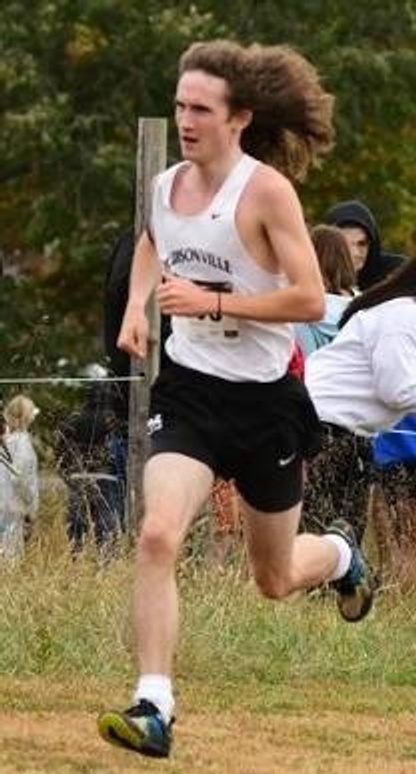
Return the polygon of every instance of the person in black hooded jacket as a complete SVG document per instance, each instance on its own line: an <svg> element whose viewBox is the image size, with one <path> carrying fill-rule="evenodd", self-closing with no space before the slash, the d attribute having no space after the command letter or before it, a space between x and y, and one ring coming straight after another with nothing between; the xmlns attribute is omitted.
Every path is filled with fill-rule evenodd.
<svg viewBox="0 0 416 774"><path fill-rule="evenodd" d="M120 330L128 298L130 273L135 246L134 226L130 226L120 235L110 253L104 291L104 324L103 328L104 348L109 364L110 372L113 376L126 377L130 375L130 356L117 347L117 340ZM121 380L113 394L117 399L114 405L117 415L127 423L128 419L129 384ZM170 322L170 317L161 314L161 326L160 363L164 366L166 356L164 350L164 343L171 331Z"/></svg>
<svg viewBox="0 0 416 774"><path fill-rule="evenodd" d="M348 242L356 271L359 290L366 290L387 276L404 261L404 256L384 250L382 246L379 229L373 214L369 208L362 202L358 200L350 200L334 205L326 214L324 220L326 224L339 226L343 230Z"/></svg>

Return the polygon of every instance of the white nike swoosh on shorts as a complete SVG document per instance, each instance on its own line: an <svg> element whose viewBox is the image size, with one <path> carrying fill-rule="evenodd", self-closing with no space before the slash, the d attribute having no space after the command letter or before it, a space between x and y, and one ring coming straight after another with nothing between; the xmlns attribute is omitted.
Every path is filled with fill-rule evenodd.
<svg viewBox="0 0 416 774"><path fill-rule="evenodd" d="M296 457L296 452L294 452L286 458L282 458L278 459L278 466L281 467L285 467L289 465Z"/></svg>

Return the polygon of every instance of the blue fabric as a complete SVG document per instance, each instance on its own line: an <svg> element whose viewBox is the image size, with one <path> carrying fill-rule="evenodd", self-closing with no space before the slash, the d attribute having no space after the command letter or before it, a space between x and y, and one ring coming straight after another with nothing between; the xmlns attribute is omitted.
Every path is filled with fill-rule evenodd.
<svg viewBox="0 0 416 774"><path fill-rule="evenodd" d="M327 293L325 295L326 307L325 314L322 320L316 322L298 323L295 324L295 336L300 345L305 356L306 357L316 350L332 341L338 333L338 324L343 312L352 299L351 297Z"/></svg>
<svg viewBox="0 0 416 774"><path fill-rule="evenodd" d="M391 464L402 463L416 462L416 415L412 414L405 417L390 431L379 434L373 442L373 454L374 462L381 466L386 466ZM394 430L400 431L402 432L394 432Z"/></svg>

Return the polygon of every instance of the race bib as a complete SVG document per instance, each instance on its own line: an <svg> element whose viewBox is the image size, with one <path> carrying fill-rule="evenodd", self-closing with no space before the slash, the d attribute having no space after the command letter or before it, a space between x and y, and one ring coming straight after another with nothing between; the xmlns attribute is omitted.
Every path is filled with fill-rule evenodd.
<svg viewBox="0 0 416 774"><path fill-rule="evenodd" d="M220 343L232 344L238 342L239 338L239 323L238 319L224 314L216 312L198 317L182 318L181 322L184 332L191 341L213 341ZM209 290L216 293L220 292L225 293L232 291L232 285L228 282L207 282L196 282Z"/></svg>

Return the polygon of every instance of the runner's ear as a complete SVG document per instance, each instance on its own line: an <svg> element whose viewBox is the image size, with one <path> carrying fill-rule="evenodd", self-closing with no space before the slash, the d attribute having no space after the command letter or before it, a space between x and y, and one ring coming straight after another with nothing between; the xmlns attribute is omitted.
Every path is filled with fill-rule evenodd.
<svg viewBox="0 0 416 774"><path fill-rule="evenodd" d="M242 131L249 126L252 121L253 115L253 111L248 109L241 109L236 113L236 117L238 121L238 128Z"/></svg>

